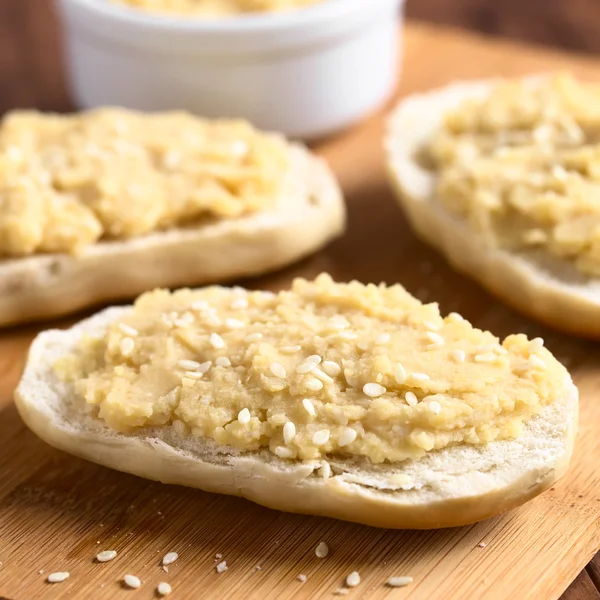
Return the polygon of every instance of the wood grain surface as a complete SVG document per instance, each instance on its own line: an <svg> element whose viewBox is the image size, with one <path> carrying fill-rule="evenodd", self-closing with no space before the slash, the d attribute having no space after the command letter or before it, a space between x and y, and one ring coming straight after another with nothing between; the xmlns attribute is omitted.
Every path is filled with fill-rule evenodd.
<svg viewBox="0 0 600 600"><path fill-rule="evenodd" d="M315 148L329 160L343 184L349 207L349 233L312 258L277 274L243 283L251 287L281 289L296 275L311 276L327 269L339 280L401 282L420 299L439 301L443 312L458 310L476 324L501 336L518 331L545 338L547 346L570 368L581 394L581 429L572 470L555 487L527 505L504 516L468 527L430 532L386 531L325 519L279 513L241 500L150 482L99 467L50 449L24 427L10 399L36 327L8 330L0 335L0 594L9 600L71 598L153 598L159 581L170 581L175 599L276 599L331 598L350 571L359 570L363 581L348 597L364 599L459 600L466 598L500 600L555 600L575 580L563 599L580 600L598 598L600 564L586 565L600 548L600 476L596 464L600 455L599 346L549 331L502 306L472 282L453 272L435 252L414 239L394 201L384 176L382 149L383 118L381 113L354 129ZM600 61L579 59L424 26L411 26L406 34L406 59L401 94L436 86L456 78L514 74L567 66L587 77L600 76ZM57 109L68 108L58 61L36 47L14 55L12 66L0 61L0 98L3 106L32 105ZM46 4L23 0L24 13L4 7L0 17L18 18L24 32L34 29L24 9ZM386 588L384 582L393 575L412 575L415 583L401 590ZM0 45L17 49L18 30L0 29ZM119 582L129 572L144 580L140 591L125 590ZM120 553L114 561L102 565L92 560L101 549L115 549ZM177 551L181 558L164 573L159 559L168 551ZM65 570L72 574L65 583L45 584L47 573ZM37 34L54 48L55 34L47 21ZM315 558L314 548L325 540L332 550L326 559ZM216 554L222 554L230 569L219 576L214 569ZM24 69L30 69L31 79L21 80ZM299 573L309 577L305 584L297 580Z"/></svg>

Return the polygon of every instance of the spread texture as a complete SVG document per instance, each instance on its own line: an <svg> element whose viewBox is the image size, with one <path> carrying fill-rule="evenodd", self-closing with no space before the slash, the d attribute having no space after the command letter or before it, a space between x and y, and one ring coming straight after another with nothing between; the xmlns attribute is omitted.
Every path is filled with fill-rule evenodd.
<svg viewBox="0 0 600 600"><path fill-rule="evenodd" d="M455 313L443 319L436 304L423 305L400 287L334 283L327 274L313 281L295 280L292 289L278 294L212 287L203 290L155 291L142 295L124 318L111 324L103 338L85 338L76 352L54 365L61 378L74 382L76 390L110 427L123 433L147 426L172 426L177 432L210 438L244 452L268 448L281 458L315 459L329 455L361 455L376 463L420 457L428 451L459 443L476 444L518 436L524 422L557 398L568 374L537 338L531 342L523 335L508 336L502 343L490 333L479 330Z"/></svg>
<svg viewBox="0 0 600 600"><path fill-rule="evenodd" d="M285 141L260 133L243 121L207 121L182 112L145 114L116 109L101 109L83 114L64 116L25 111L13 112L4 118L0 127L0 257L18 257L41 253L76 253L99 240L135 238L152 232L197 225L208 220L240 217L274 205L288 169Z"/></svg>
<svg viewBox="0 0 600 600"><path fill-rule="evenodd" d="M490 244L517 251L539 248L571 263L584 275L600 276L600 85L580 83L569 75L557 75L537 80L506 81L497 85L485 96L468 99L446 116L444 125L427 147L426 157L438 173L437 196L450 211L468 220L470 226Z"/></svg>

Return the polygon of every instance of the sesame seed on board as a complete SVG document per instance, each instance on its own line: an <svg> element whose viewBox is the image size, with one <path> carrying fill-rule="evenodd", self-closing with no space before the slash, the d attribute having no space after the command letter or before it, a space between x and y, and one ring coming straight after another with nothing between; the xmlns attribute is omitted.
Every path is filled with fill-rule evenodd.
<svg viewBox="0 0 600 600"><path fill-rule="evenodd" d="M53 572L48 575L46 579L48 583L60 583L64 581L69 578L70 574L69 572Z"/></svg>
<svg viewBox="0 0 600 600"><path fill-rule="evenodd" d="M166 582L162 582L158 584L157 589L157 593L162 596L166 596L168 595L172 592L172 588L170 584Z"/></svg>
<svg viewBox="0 0 600 600"><path fill-rule="evenodd" d="M102 551L96 555L96 560L99 562L107 562L113 560L117 555L117 551L113 550L104 550L106 551Z"/></svg>
<svg viewBox="0 0 600 600"><path fill-rule="evenodd" d="M303 574L299 574L297 577L297 579L299 582L304 583L307 581L307 576Z"/></svg>
<svg viewBox="0 0 600 600"><path fill-rule="evenodd" d="M315 550L315 554L318 558L322 558L326 557L329 553L329 549L328 545L324 542L320 542L317 546Z"/></svg>
<svg viewBox="0 0 600 600"><path fill-rule="evenodd" d="M346 578L346 585L349 587L357 587L360 583L361 579L359 573L356 571L352 571Z"/></svg>
<svg viewBox="0 0 600 600"><path fill-rule="evenodd" d="M394 588L406 586L413 582L413 578L409 576L397 576L393 577L390 577L386 583L387 587L394 587Z"/></svg>
<svg viewBox="0 0 600 600"><path fill-rule="evenodd" d="M168 552L163 558L162 560L162 564L166 566L170 565L176 561L179 557L178 553L174 552Z"/></svg>
<svg viewBox="0 0 600 600"><path fill-rule="evenodd" d="M130 574L126 574L123 579L124 584L128 587L133 589L137 589L141 587L141 583L140 579L136 576Z"/></svg>

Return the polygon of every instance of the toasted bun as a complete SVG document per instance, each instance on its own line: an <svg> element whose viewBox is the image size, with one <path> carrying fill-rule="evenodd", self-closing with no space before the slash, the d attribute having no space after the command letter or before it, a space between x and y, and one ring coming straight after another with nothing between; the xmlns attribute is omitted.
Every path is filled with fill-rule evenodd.
<svg viewBox="0 0 600 600"><path fill-rule="evenodd" d="M41 438L57 448L109 467L161 482L196 487L207 491L241 496L268 507L285 511L333 517L379 527L420 529L458 526L487 518L513 508L534 497L553 484L568 468L577 427L578 393L569 376L565 380L558 401L544 408L543 412L526 423L524 434L516 439L480 445L459 445L428 453L424 458L388 465L371 463L367 460L328 457L333 475L326 480L318 474L319 461L304 462L279 459L269 451L244 453L217 444L210 439L178 434L170 427L148 428L126 435L110 430L74 392L72 385L59 380L51 367L57 359L76 350L82 334L102 335L110 322L125 315L132 307L108 309L66 331L51 330L40 334L32 344L24 374L15 394L17 407L26 424ZM390 484L389 478L397 474L404 474L411 483L402 488Z"/></svg>
<svg viewBox="0 0 600 600"><path fill-rule="evenodd" d="M416 157L418 153L442 124L444 115L468 98L485 96L497 81L460 83L424 94L411 96L402 101L389 121L386 142L388 170L399 200L411 225L423 240L438 248L455 268L475 278L490 291L518 310L555 328L586 337L600 338L600 280L587 277L579 272L572 264L539 250L518 253L488 246L464 220L448 211L435 197L435 175L420 164ZM540 77L527 79L532 86Z"/></svg>
<svg viewBox="0 0 600 600"><path fill-rule="evenodd" d="M301 146L293 145L290 149L292 167L274 209L235 219L216 221L192 228L169 230L125 241L101 242L87 247L81 255L38 255L20 259L0 260L0 326L60 316L93 305L134 297L147 289L201 284L260 274L280 267L312 253L343 231L345 224L345 208L338 184L325 163Z"/></svg>

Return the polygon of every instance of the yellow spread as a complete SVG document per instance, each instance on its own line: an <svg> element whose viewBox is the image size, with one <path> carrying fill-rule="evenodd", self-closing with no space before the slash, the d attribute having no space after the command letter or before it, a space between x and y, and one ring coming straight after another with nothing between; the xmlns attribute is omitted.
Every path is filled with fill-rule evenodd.
<svg viewBox="0 0 600 600"><path fill-rule="evenodd" d="M239 217L268 207L274 203L287 169L286 149L283 140L260 133L243 121L207 121L182 112L145 114L116 109L102 109L72 116L48 115L25 111L14 112L5 117L0 127L0 257L15 257L47 252L75 253L99 240L132 238L168 228L192 226L206 219Z"/></svg>
<svg viewBox="0 0 600 600"><path fill-rule="evenodd" d="M467 100L447 116L444 125L428 147L438 174L437 195L448 209L461 216L492 245L517 250L539 247L557 257L570 261L585 275L600 276L600 85L584 84L567 75L556 75L533 84L522 81L509 81L498 84L487 97Z"/></svg>
<svg viewBox="0 0 600 600"><path fill-rule="evenodd" d="M337 284L326 274L313 281L295 280L292 289L278 294L212 287L203 290L155 291L144 294L119 321L111 324L103 337L83 339L76 351L54 365L60 377L74 382L76 390L109 426L123 433L147 426L173 426L178 432L210 438L245 452L267 448L281 458L315 459L329 455L361 455L375 462L399 461L458 443L478 444L518 436L525 422L554 400L563 388L567 372L544 347L541 339L530 341L523 335L508 336L502 343L490 333L479 330L455 313L443 319L436 304L423 305L399 286Z"/></svg>
<svg viewBox="0 0 600 600"><path fill-rule="evenodd" d="M326 0L112 0L113 2L126 5L151 12L198 17L222 17L233 16L248 13L275 12L296 9L324 2Z"/></svg>

